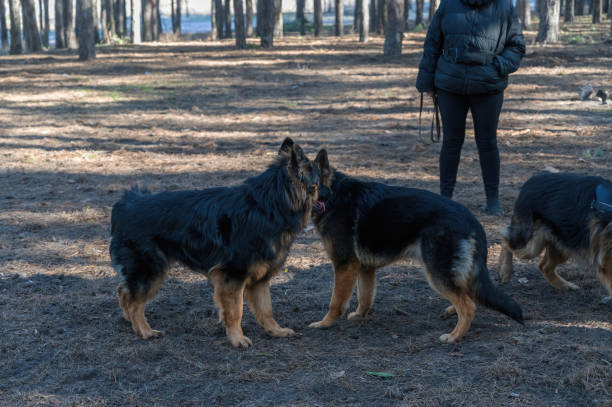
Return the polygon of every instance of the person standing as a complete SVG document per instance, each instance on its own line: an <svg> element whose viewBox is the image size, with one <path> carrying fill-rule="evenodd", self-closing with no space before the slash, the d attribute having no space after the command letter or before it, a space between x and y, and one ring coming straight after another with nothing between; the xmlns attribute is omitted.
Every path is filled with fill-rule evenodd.
<svg viewBox="0 0 612 407"><path fill-rule="evenodd" d="M452 199L465 134L467 111L471 110L476 141L487 201L486 208L488 214L501 215L499 199L500 160L496 133L503 100L504 90L508 84L508 75L516 71L525 52L525 43L518 17L511 0L443 0L433 17L425 39L423 56L419 66L416 87L422 93L426 93L437 100L442 118L443 138L440 156L440 194Z"/></svg>

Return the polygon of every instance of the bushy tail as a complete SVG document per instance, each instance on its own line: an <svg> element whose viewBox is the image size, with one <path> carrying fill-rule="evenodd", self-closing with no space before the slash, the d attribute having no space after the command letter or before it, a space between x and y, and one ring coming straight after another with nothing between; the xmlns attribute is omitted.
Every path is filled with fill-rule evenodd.
<svg viewBox="0 0 612 407"><path fill-rule="evenodd" d="M489 276L485 261L482 259L477 261L479 269L475 285L475 293L477 301L481 304L487 307L502 313L522 324L524 323L523 315L521 307L508 295L499 288L494 285Z"/></svg>

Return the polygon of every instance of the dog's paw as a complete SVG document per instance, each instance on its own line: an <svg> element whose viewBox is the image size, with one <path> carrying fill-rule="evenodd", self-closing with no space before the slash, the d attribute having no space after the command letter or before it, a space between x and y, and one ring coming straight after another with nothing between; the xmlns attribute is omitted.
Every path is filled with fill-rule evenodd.
<svg viewBox="0 0 612 407"><path fill-rule="evenodd" d="M356 311L348 314L347 319L350 320L358 319L362 319L366 316L362 315Z"/></svg>
<svg viewBox="0 0 612 407"><path fill-rule="evenodd" d="M441 335L439 339L440 339L441 343L447 343L451 344L456 342L456 339L450 334L445 334Z"/></svg>
<svg viewBox="0 0 612 407"><path fill-rule="evenodd" d="M327 328L334 324L331 322L325 319L322 320L317 322L315 322L310 324L309 327L312 328L316 328L320 329L323 328Z"/></svg>
<svg viewBox="0 0 612 407"><path fill-rule="evenodd" d="M166 334L162 331L156 330L150 329L152 330L144 331L140 332L139 335L142 339L156 338L164 336Z"/></svg>
<svg viewBox="0 0 612 407"><path fill-rule="evenodd" d="M454 306L453 305L449 305L440 316L442 319L446 319L456 314L456 310Z"/></svg>
<svg viewBox="0 0 612 407"><path fill-rule="evenodd" d="M580 288L579 286L575 284L570 282L566 282L566 284L563 288L567 290L580 290Z"/></svg>
<svg viewBox="0 0 612 407"><path fill-rule="evenodd" d="M279 328L281 327L268 331L268 334L275 337L285 337L293 335L295 335L295 331L289 328Z"/></svg>
<svg viewBox="0 0 612 407"><path fill-rule="evenodd" d="M229 341L233 347L240 347L247 348L252 345L252 341L247 337L243 335L237 335L233 336L228 336Z"/></svg>

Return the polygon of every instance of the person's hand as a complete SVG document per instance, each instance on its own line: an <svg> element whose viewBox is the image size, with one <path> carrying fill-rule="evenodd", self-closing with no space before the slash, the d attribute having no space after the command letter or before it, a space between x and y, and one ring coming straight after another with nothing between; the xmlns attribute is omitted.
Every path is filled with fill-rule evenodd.
<svg viewBox="0 0 612 407"><path fill-rule="evenodd" d="M432 98L434 97L434 92L432 91L428 92L426 92L427 95Z"/></svg>

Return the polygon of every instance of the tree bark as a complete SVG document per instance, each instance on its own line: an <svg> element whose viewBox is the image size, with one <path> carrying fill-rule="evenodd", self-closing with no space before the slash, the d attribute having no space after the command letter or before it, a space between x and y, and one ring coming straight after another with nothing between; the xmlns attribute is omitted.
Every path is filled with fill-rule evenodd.
<svg viewBox="0 0 612 407"><path fill-rule="evenodd" d="M369 8L369 31L374 31L375 33L378 29L377 25L378 21L377 14L377 10L376 3L377 5L377 0L369 0L370 2L368 6Z"/></svg>
<svg viewBox="0 0 612 407"><path fill-rule="evenodd" d="M5 51L9 49L8 28L6 18L6 9L5 0L0 0L0 32L1 50Z"/></svg>
<svg viewBox="0 0 612 407"><path fill-rule="evenodd" d="M519 2L519 12L521 23L522 28L524 29L528 29L531 25L531 13L530 0L518 0Z"/></svg>
<svg viewBox="0 0 612 407"><path fill-rule="evenodd" d="M321 35L323 27L322 0L313 0L314 2L314 35L315 37L319 37Z"/></svg>
<svg viewBox="0 0 612 407"><path fill-rule="evenodd" d="M162 31L162 25L160 9L160 0L153 0L154 2L154 40L158 41L161 35Z"/></svg>
<svg viewBox="0 0 612 407"><path fill-rule="evenodd" d="M544 44L557 42L559 33L560 5L560 0L544 0L541 7L539 29L538 34L536 38L536 42Z"/></svg>
<svg viewBox="0 0 612 407"><path fill-rule="evenodd" d="M102 37L103 43L108 44L112 44L115 32L115 25L114 14L112 10L112 0L102 0L102 5L101 9L102 13Z"/></svg>
<svg viewBox="0 0 612 407"><path fill-rule="evenodd" d="M361 0L360 8L359 29L359 42L364 43L368 41L369 37L369 26L370 22L369 7L370 7L366 0Z"/></svg>
<svg viewBox="0 0 612 407"><path fill-rule="evenodd" d="M17 0L8 0L9 9L10 29L10 46L9 53L13 55L17 54L21 54L23 51L22 39L21 26L20 19L21 21L21 16L19 4Z"/></svg>
<svg viewBox="0 0 612 407"><path fill-rule="evenodd" d="M225 0L224 9L224 38L231 38L232 36L231 19L231 0Z"/></svg>
<svg viewBox="0 0 612 407"><path fill-rule="evenodd" d="M593 0L591 1L592 11L592 22L593 24L597 24L601 23L602 7L602 0Z"/></svg>
<svg viewBox="0 0 612 407"><path fill-rule="evenodd" d="M93 10L94 32L94 39L96 44L102 43L101 42L100 30L99 17L99 8L100 4L99 0L93 0L92 4Z"/></svg>
<svg viewBox="0 0 612 407"><path fill-rule="evenodd" d="M140 44L142 41L142 0L130 0L130 15L131 19L130 30L130 36L132 44Z"/></svg>
<svg viewBox="0 0 612 407"><path fill-rule="evenodd" d="M33 52L42 51L42 46L38 25L34 0L21 0L24 24L24 37L27 50Z"/></svg>
<svg viewBox="0 0 612 407"><path fill-rule="evenodd" d="M283 38L283 25L282 4L282 0L274 0L275 13L275 17L274 36L277 38Z"/></svg>
<svg viewBox="0 0 612 407"><path fill-rule="evenodd" d="M386 0L387 20L385 30L384 55L387 56L396 56L401 54L403 31L403 0Z"/></svg>
<svg viewBox="0 0 612 407"><path fill-rule="evenodd" d="M114 20L115 24L115 30L116 34L120 37L125 37L127 29L126 20L126 7L125 0L115 0L113 7Z"/></svg>
<svg viewBox="0 0 612 407"><path fill-rule="evenodd" d="M416 1L415 20L415 27L420 25L424 25L424 16L423 18L424 10L424 0L414 0Z"/></svg>
<svg viewBox="0 0 612 407"><path fill-rule="evenodd" d="M216 18L217 39L223 39L225 34L224 28L225 18L225 8L222 0L210 0L215 2Z"/></svg>
<svg viewBox="0 0 612 407"><path fill-rule="evenodd" d="M376 32L380 34L381 34L385 32L386 20L387 16L386 15L387 10L386 9L386 0L378 0L377 9L377 28Z"/></svg>
<svg viewBox="0 0 612 407"><path fill-rule="evenodd" d="M252 37L253 35L253 4L252 0L245 0L245 4L246 8L245 12L246 16L246 36L248 37Z"/></svg>
<svg viewBox="0 0 612 407"><path fill-rule="evenodd" d="M403 14L404 22L404 27L407 29L409 26L410 9L411 5L411 0L404 0L404 16Z"/></svg>
<svg viewBox="0 0 612 407"><path fill-rule="evenodd" d="M575 0L575 16L580 16L584 15L584 8L585 0Z"/></svg>
<svg viewBox="0 0 612 407"><path fill-rule="evenodd" d="M95 58L95 43L94 32L93 9L93 0L76 0L80 3L78 9L79 13L78 22L78 28L79 56L79 60L84 61L90 60Z"/></svg>
<svg viewBox="0 0 612 407"><path fill-rule="evenodd" d="M344 13L343 0L334 0L335 4L335 35L338 36L342 36L344 31L344 26L343 22L344 18Z"/></svg>
<svg viewBox="0 0 612 407"><path fill-rule="evenodd" d="M42 0L42 7L41 14L43 15L42 20L42 31L41 35L42 45L47 48L49 47L50 16L49 15L49 0Z"/></svg>
<svg viewBox="0 0 612 407"><path fill-rule="evenodd" d="M78 43L76 38L75 25L75 18L74 5L73 0L64 0L64 27L65 33L66 47L72 50L78 49Z"/></svg>
<svg viewBox="0 0 612 407"><path fill-rule="evenodd" d="M66 47L64 31L63 24L64 20L63 13L63 1L59 0L55 0L54 4L55 13L55 17L54 21L55 25L55 31L56 43L55 45L56 49L61 49Z"/></svg>
<svg viewBox="0 0 612 407"><path fill-rule="evenodd" d="M210 40L214 41L218 39L216 12L217 14L216 8L216 4L215 0L211 0L210 2L211 6L210 14L211 18L211 25Z"/></svg>
<svg viewBox="0 0 612 407"><path fill-rule="evenodd" d="M154 37L154 9L154 5L152 0L142 0L142 41L147 42L153 41ZM109 0L102 0L107 1ZM140 0L133 0L138 1Z"/></svg>
<svg viewBox="0 0 612 407"><path fill-rule="evenodd" d="M440 4L440 0L430 0L429 5L429 13L428 22L431 22L433 18L433 16Z"/></svg>
<svg viewBox="0 0 612 407"><path fill-rule="evenodd" d="M258 19L257 26L260 33L261 48L269 48L273 47L275 16L275 0L261 0L261 8L257 10L258 14Z"/></svg>
<svg viewBox="0 0 612 407"><path fill-rule="evenodd" d="M569 23L573 23L574 19L574 0L566 0L565 5L564 21Z"/></svg>
<svg viewBox="0 0 612 407"><path fill-rule="evenodd" d="M181 7L181 0L172 0L171 9L172 7L172 28L174 36L179 36L181 33L182 10Z"/></svg>
<svg viewBox="0 0 612 407"><path fill-rule="evenodd" d="M234 0L234 19L235 37L236 49L246 49L247 45L246 42L244 20L242 0Z"/></svg>

